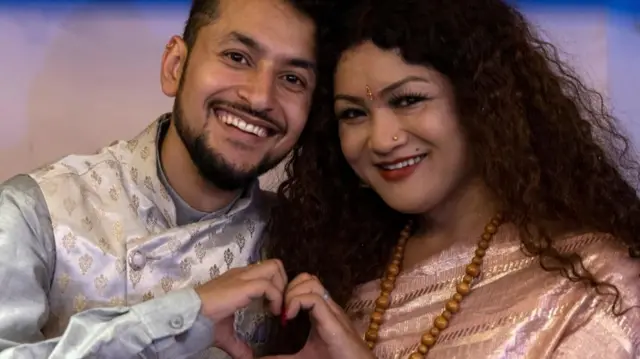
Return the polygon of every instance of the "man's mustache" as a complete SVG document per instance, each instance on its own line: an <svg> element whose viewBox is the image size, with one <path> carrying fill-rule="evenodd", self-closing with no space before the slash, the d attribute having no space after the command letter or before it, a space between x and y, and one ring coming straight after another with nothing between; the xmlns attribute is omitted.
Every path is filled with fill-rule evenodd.
<svg viewBox="0 0 640 359"><path fill-rule="evenodd" d="M209 107L212 108L218 107L218 106L230 108L238 111L243 112L249 115L262 120L271 124L277 128L281 131L285 131L284 130L281 125L270 116L267 111L254 109L248 105L241 103L237 103L221 100L215 100L210 103Z"/></svg>

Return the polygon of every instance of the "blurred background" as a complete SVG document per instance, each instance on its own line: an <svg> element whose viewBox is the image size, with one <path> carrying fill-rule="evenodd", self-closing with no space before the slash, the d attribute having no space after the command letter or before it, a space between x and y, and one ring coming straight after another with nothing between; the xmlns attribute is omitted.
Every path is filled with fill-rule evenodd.
<svg viewBox="0 0 640 359"><path fill-rule="evenodd" d="M89 153L118 139L128 139L142 130L159 115L171 109L172 101L161 94L159 84L160 58L165 45L171 35L180 34L189 9L190 0L158 1L100 1L96 0L0 1L0 181L71 153ZM546 1L513 1L550 41L558 45L564 56L589 83L604 94L609 104L636 143L640 140L640 0L578 1L562 0ZM266 186L277 180L273 173L266 177Z"/></svg>

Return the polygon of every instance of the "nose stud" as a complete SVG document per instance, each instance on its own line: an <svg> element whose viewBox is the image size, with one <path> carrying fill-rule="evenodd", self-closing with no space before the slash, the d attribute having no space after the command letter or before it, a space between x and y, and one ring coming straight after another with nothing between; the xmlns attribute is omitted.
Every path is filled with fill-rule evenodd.
<svg viewBox="0 0 640 359"><path fill-rule="evenodd" d="M398 140L398 136L394 136L392 137L393 141L397 141Z"/></svg>

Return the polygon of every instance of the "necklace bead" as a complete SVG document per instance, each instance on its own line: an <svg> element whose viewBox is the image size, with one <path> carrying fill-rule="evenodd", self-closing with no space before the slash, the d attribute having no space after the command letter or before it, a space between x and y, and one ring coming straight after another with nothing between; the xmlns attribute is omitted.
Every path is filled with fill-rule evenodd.
<svg viewBox="0 0 640 359"><path fill-rule="evenodd" d="M408 359L424 359L435 345L441 332L448 327L451 319L460 309L460 305L465 296L469 295L474 280L480 276L484 257L493 237L504 219L501 214L497 214L485 227L471 261L465 268L465 274L460 282L456 286L456 291L446 303L443 312L434 318L433 325L421 338L420 343L415 351L409 355ZM370 317L370 324L363 338L372 351L379 337L379 331L384 319L384 314L391 304L391 294L395 286L395 281L401 270L401 266L404 256L404 248L410 235L412 225L410 221L402 230L397 244L393 252L390 264L386 268L385 273L380 285L381 291L376 301L374 310Z"/></svg>

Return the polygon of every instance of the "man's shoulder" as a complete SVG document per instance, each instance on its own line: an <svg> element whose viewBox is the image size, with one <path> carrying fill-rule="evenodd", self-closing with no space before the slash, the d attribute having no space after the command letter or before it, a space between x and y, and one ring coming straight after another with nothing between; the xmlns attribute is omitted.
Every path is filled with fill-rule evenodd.
<svg viewBox="0 0 640 359"><path fill-rule="evenodd" d="M33 178L25 174L21 174L13 177L0 184L0 198L3 198L3 201L11 198L13 203L30 204L35 205L35 202L42 200L42 194L38 184Z"/></svg>
<svg viewBox="0 0 640 359"><path fill-rule="evenodd" d="M36 169L28 174L37 181L41 178L50 178L73 175L80 176L94 168L103 164L114 166L117 164L118 159L113 151L124 141L117 141L107 146L103 147L93 154L69 154L53 162Z"/></svg>

